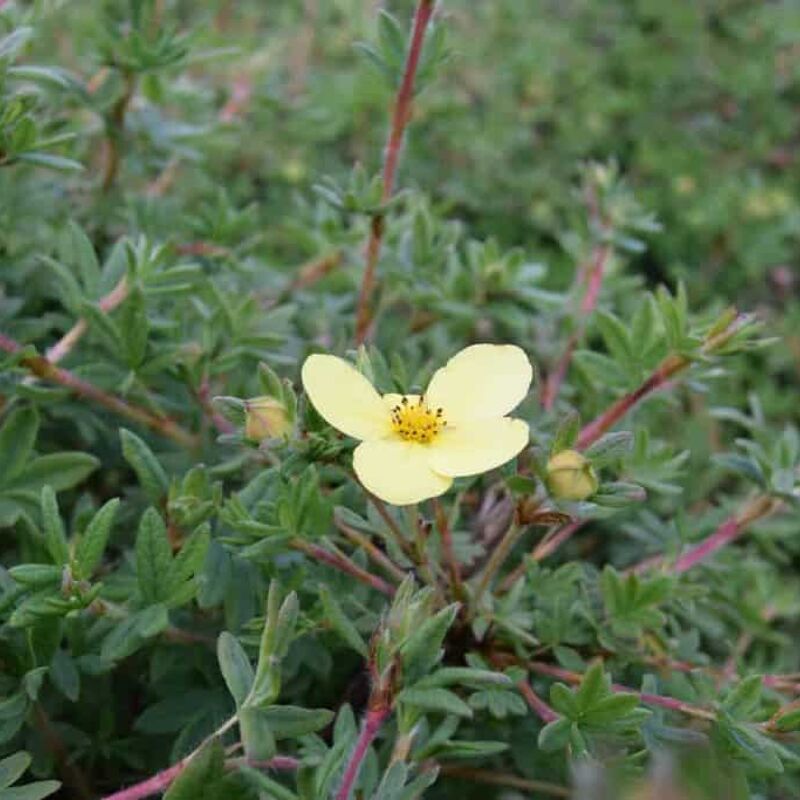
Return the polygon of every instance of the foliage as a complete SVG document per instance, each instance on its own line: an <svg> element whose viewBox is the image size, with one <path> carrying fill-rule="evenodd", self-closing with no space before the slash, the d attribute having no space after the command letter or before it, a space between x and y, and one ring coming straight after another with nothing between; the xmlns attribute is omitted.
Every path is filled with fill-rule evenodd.
<svg viewBox="0 0 800 800"><path fill-rule="evenodd" d="M94 3L0 3L0 799L146 797L304 800L504 795L601 797L604 783L619 782L619 797L792 798L800 793L798 514L800 467L797 260L800 212L793 147L800 76L800 11L795 3L515 2L440 1L429 25L415 26L432 2L111 0ZM351 472L353 443L323 421L301 392L300 366L312 351L344 355L382 392L417 392L450 356L472 342L516 343L532 358L540 378L515 415L530 423L531 447L500 470L458 481L442 499L396 509L365 493ZM362 275L374 257L376 285L359 304ZM355 319L364 311L370 324L363 343Z"/></svg>

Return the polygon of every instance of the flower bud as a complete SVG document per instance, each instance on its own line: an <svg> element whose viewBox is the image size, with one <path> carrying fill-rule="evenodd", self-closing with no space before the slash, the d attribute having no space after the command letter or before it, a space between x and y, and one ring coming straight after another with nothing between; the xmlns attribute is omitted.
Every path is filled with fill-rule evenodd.
<svg viewBox="0 0 800 800"><path fill-rule="evenodd" d="M550 493L554 498L577 501L586 499L597 491L599 484L597 476L590 462L579 452L572 450L563 450L552 456L547 464L547 485Z"/></svg>
<svg viewBox="0 0 800 800"><path fill-rule="evenodd" d="M286 436L290 433L293 427L293 422L284 404L272 397L262 396L245 401L245 436L249 439L255 441Z"/></svg>

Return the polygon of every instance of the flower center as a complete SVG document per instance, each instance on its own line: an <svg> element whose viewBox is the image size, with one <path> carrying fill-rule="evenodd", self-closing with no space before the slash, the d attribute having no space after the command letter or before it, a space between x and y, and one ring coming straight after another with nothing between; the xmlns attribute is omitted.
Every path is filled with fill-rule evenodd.
<svg viewBox="0 0 800 800"><path fill-rule="evenodd" d="M391 412L393 430L404 440L422 443L430 443L446 425L441 408L433 410L426 405L424 397L420 396L417 402L410 401L408 397L404 396L399 404L394 407Z"/></svg>

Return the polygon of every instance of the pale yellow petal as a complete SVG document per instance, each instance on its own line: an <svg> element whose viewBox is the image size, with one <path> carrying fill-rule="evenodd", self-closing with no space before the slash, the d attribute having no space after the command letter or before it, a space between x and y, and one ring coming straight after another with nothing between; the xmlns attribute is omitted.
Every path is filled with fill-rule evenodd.
<svg viewBox="0 0 800 800"><path fill-rule="evenodd" d="M454 477L478 474L503 465L519 453L529 442L529 427L523 420L510 418L501 418L465 423L455 427L448 426L429 446L431 451L430 464L437 473Z"/></svg>
<svg viewBox="0 0 800 800"><path fill-rule="evenodd" d="M364 440L381 438L391 432L391 418L380 396L367 379L350 364L342 359L331 355L315 354L307 358L302 369L302 380L306 393L317 412L331 425L347 435Z"/></svg>
<svg viewBox="0 0 800 800"><path fill-rule="evenodd" d="M390 438L379 441L366 441L359 445L354 452L353 465L358 478L370 492L385 501L394 505L407 505L444 494L452 483L452 479L435 473L430 465L431 446Z"/></svg>
<svg viewBox="0 0 800 800"><path fill-rule="evenodd" d="M528 392L533 374L531 363L522 349L513 345L478 344L465 348L448 361L446 365L435 373L425 394L426 401L431 408L442 408L447 424L456 424L462 421L503 417L515 408L524 398Z"/></svg>

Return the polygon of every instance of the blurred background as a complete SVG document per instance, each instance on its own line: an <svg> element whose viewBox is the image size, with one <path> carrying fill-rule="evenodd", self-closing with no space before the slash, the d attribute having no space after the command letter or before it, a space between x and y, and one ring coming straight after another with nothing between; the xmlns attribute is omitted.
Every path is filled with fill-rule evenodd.
<svg viewBox="0 0 800 800"><path fill-rule="evenodd" d="M663 227L630 266L650 285L686 280L695 307L715 301L760 307L767 316L786 315L779 325L785 346L771 351L772 373L794 384L800 367L799 253L800 237L800 4L791 0L681 0L667 4L658 0L496 0L490 3L447 0L438 9L445 21L447 61L417 100L400 177L401 185L421 188L433 196L446 216L462 220L474 237L494 236L502 247L521 245L528 257L548 263L554 289L569 286L575 267L562 233L583 210L574 197L576 166L585 159L616 159L644 207L655 212ZM91 227L108 226L108 236L138 228L156 237L209 238L209 225L218 244L241 243L241 231L251 235L254 214L261 223L250 252L272 263L290 265L319 254L325 232L316 222L313 185L326 175L342 180L358 162L371 174L378 170L392 88L362 42L375 42L380 7L407 21L414 5L408 0L381 3L374 0L187 0L159 3L166 47L174 46L173 33L190 48L189 67L182 61L171 81L161 69L146 76L125 122L135 135L122 170L133 203L97 205L77 191L68 210ZM119 74L103 75L116 44L108 38L109 18L126 13L127 4L47 2L31 58L53 61L85 79L95 105L119 96ZM101 167L102 124L87 116L78 123L97 134L79 138L75 158ZM228 229L220 231L219 210L227 204L249 209L246 223L230 215ZM24 194L3 206L6 226L10 209L39 201L26 186ZM9 175L0 187L10 201L15 190ZM64 214L65 208L47 204L41 214Z"/></svg>

